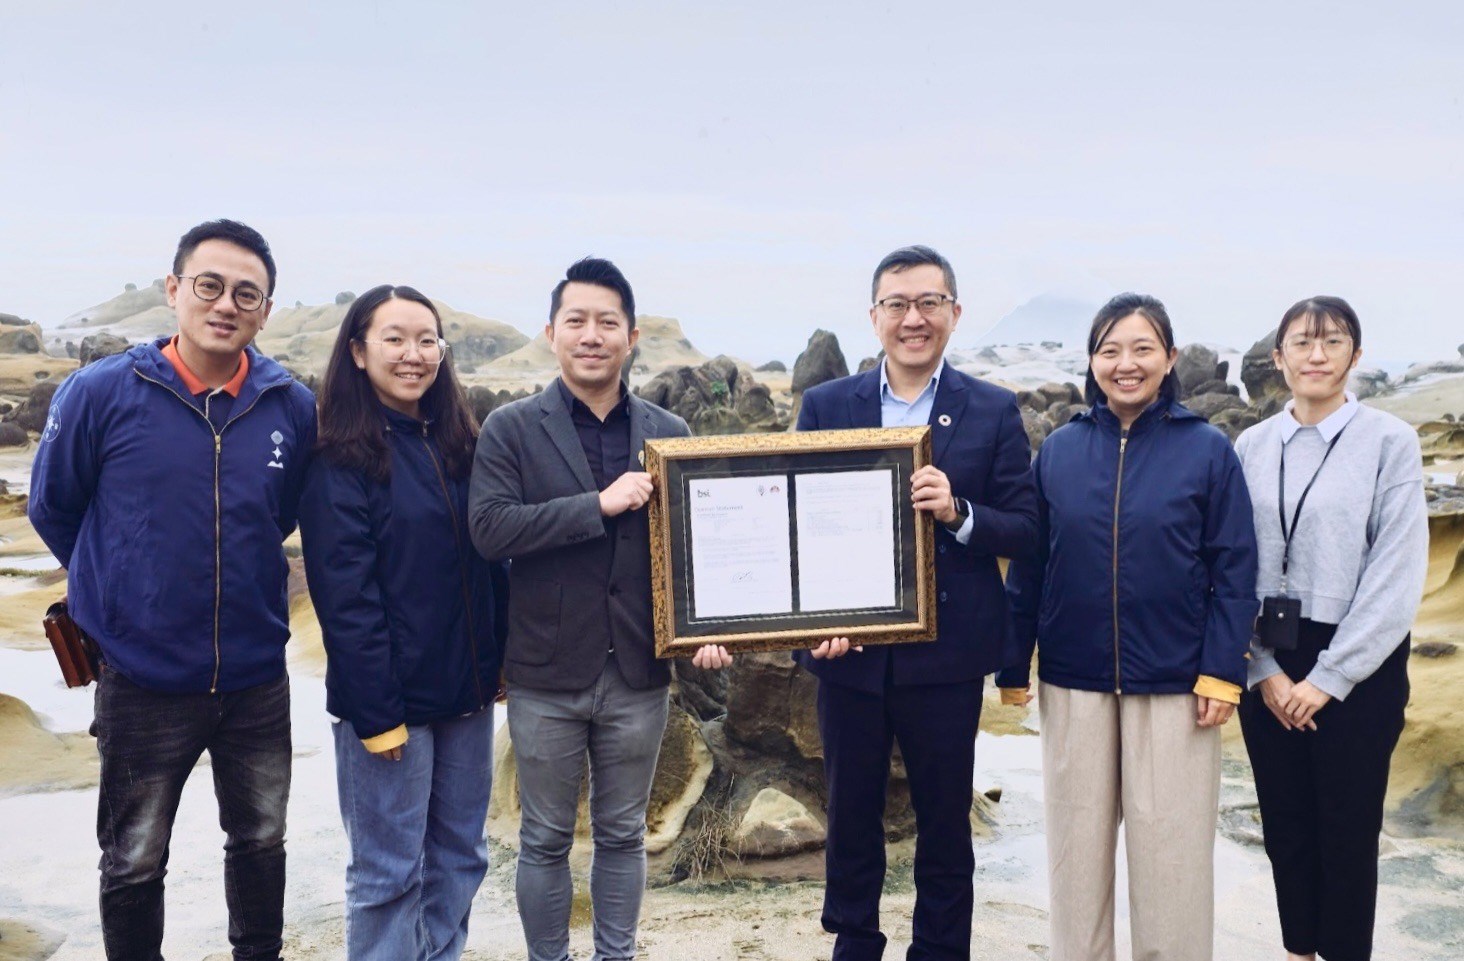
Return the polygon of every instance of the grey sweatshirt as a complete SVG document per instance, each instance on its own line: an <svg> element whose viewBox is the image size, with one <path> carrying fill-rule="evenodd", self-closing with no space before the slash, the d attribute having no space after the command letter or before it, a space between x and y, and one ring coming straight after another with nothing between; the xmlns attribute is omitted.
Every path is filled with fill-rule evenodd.
<svg viewBox="0 0 1464 961"><path fill-rule="evenodd" d="M1313 477L1333 436L1343 431L1306 500L1292 543L1286 592L1301 598L1302 617L1337 626L1336 634L1307 678L1315 687L1342 701L1356 684L1370 676L1409 633L1421 600L1427 569L1428 527L1420 448L1414 429L1393 415L1361 405L1349 393L1348 403L1317 426L1299 426L1288 408L1244 432L1235 443L1253 503L1259 554L1258 597L1279 592L1284 544L1278 509L1278 467L1285 448L1287 525L1307 482ZM1281 671L1272 650L1253 641L1247 679L1250 687Z"/></svg>

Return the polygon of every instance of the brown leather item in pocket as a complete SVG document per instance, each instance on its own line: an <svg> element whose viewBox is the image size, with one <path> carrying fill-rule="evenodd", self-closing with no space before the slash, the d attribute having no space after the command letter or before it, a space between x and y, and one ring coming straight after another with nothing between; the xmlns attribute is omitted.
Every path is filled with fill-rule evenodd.
<svg viewBox="0 0 1464 961"><path fill-rule="evenodd" d="M96 650L94 644L81 630L71 618L66 602L62 600L49 606L43 620L43 627L59 664L63 678L68 688L83 687L96 680Z"/></svg>

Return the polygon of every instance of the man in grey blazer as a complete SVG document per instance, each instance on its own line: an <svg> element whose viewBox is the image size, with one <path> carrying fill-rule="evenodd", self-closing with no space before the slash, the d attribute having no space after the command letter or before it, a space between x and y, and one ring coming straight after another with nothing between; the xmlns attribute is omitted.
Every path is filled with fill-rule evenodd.
<svg viewBox="0 0 1464 961"><path fill-rule="evenodd" d="M489 559L511 559L505 676L508 686L508 720L518 768L521 821L516 893L530 961L566 961L572 890L568 863L586 751L592 776L591 814L594 849L591 885L595 958L631 959L645 878L645 813L668 708L669 666L654 655L647 511L653 481L641 467L645 439L689 435L684 420L629 393L620 372L638 337L632 288L610 261L587 258L572 265L552 294L546 336L559 363L560 376L543 391L494 411L485 422L477 445L469 499L470 526L477 549ZM697 667L720 668L732 661L723 649L708 645L692 660Z"/></svg>

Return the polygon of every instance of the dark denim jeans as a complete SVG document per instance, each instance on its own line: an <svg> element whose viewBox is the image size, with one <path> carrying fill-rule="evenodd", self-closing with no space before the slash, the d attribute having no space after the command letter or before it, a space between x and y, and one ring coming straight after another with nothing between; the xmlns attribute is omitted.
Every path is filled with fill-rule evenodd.
<svg viewBox="0 0 1464 961"><path fill-rule="evenodd" d="M291 747L288 677L241 691L221 694L173 694L149 691L104 666L95 694L96 728L101 764L97 830L101 851L100 905L104 943L109 961L160 961L164 921L164 880L173 825L184 784L204 750L209 751L221 826L225 833L225 891L229 914L229 936L235 959L277 959L281 950L285 877L284 827L291 772Z"/></svg>

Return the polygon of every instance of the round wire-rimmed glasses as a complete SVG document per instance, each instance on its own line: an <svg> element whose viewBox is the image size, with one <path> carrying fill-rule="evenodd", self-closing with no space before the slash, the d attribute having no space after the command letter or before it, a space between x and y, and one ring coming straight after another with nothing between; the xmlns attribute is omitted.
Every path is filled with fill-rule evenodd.
<svg viewBox="0 0 1464 961"><path fill-rule="evenodd" d="M256 310L263 306L267 299L265 293L253 284L228 285L215 275L178 275L179 280L191 280L193 293L202 301L211 302L218 300L228 290L232 290L233 303L239 310L247 312Z"/></svg>
<svg viewBox="0 0 1464 961"><path fill-rule="evenodd" d="M362 343L380 346L384 361L394 364L406 361L414 347L421 363L434 366L441 364L446 357L450 346L447 341L437 337L414 340L398 335L389 335L379 339L359 338Z"/></svg>

